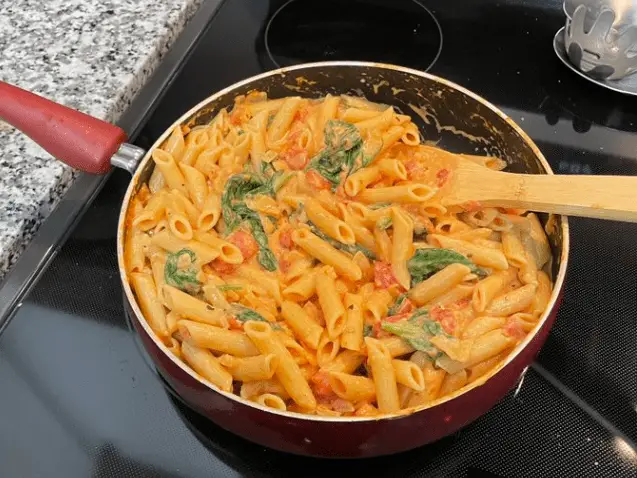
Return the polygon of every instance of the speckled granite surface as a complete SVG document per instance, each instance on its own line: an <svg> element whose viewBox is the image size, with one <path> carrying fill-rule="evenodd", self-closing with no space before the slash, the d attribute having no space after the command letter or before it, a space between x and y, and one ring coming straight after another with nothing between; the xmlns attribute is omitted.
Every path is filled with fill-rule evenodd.
<svg viewBox="0 0 637 478"><path fill-rule="evenodd" d="M14 0L0 2L0 79L108 121L116 121L159 63L165 53L202 2L198 0ZM77 176L73 170L54 159L33 142L7 125L0 123L0 280L17 259L41 224Z"/></svg>

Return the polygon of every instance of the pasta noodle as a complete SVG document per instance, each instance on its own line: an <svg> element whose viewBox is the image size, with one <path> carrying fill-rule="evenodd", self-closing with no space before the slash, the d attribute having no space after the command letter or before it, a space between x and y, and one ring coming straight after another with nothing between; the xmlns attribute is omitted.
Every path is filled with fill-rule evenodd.
<svg viewBox="0 0 637 478"><path fill-rule="evenodd" d="M507 165L502 159L450 153L430 145L436 138L423 138L411 117L358 97L329 95L319 99L295 97L269 99L261 92L238 96L232 109L221 109L209 124L174 128L164 142L150 153L156 169L133 197L127 211L124 252L125 267L138 304L150 328L172 354L213 386L270 409L335 417L373 417L404 412L455 393L501 365L514 348L535 327L551 301L550 246L538 217L533 213L492 207L467 210L444 207L444 178L453 173L453 161L470 161L499 171Z"/></svg>

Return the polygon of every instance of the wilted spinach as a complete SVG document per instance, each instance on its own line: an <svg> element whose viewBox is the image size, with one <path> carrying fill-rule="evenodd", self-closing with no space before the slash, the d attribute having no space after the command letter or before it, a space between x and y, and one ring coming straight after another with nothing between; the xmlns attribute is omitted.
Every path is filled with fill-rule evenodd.
<svg viewBox="0 0 637 478"><path fill-rule="evenodd" d="M196 277L197 271L191 265L196 261L196 255L192 250L184 248L175 253L168 253L164 270L164 279L168 285L175 287L188 293L194 293L198 291L201 284ZM179 269L179 258L183 255L188 255L190 259L190 266L185 269Z"/></svg>
<svg viewBox="0 0 637 478"><path fill-rule="evenodd" d="M345 172L347 176L352 169L358 156L361 154L363 142L357 129L353 124L338 120L331 120L326 123L324 131L324 138L325 148L309 162L307 169L314 169L322 176L336 186L340 183L341 173Z"/></svg>
<svg viewBox="0 0 637 478"><path fill-rule="evenodd" d="M447 335L438 322L428 319L429 315L427 309L418 309L408 318L395 322L383 321L381 324L382 329L395 335L400 337L416 349L427 353L431 356L435 356L439 353L438 349L430 342L431 337L438 335Z"/></svg>
<svg viewBox="0 0 637 478"><path fill-rule="evenodd" d="M348 245L340 242L330 237L325 234L317 227L310 221L308 221L307 224L315 235L319 237L323 240L327 242L337 249L341 250L350 254L353 255L357 252L362 252L365 256L371 260L376 260L376 257L374 253L368 249L358 244Z"/></svg>
<svg viewBox="0 0 637 478"><path fill-rule="evenodd" d="M465 256L455 251L448 249L437 248L435 249L417 249L412 257L408 262L408 269L411 276L411 282L413 286L421 282L437 272L454 263L459 263L465 265L470 268L473 273L480 275L485 275L485 272L479 268Z"/></svg>
<svg viewBox="0 0 637 478"><path fill-rule="evenodd" d="M273 195L290 178L289 174L279 171L269 177L253 173L246 173L234 175L228 180L221 198L222 210L227 229L227 234L231 232L244 222L248 224L255 240L259 246L258 261L266 270L273 271L277 269L277 261L269 246L267 236L258 213L247 206L244 199L258 194Z"/></svg>

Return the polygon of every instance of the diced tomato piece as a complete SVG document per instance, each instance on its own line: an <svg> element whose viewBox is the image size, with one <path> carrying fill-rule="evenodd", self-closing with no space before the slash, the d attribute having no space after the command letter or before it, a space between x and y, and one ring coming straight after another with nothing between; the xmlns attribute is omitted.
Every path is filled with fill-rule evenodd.
<svg viewBox="0 0 637 478"><path fill-rule="evenodd" d="M392 316L387 317L383 320L391 323L400 321L400 320L408 318L410 315L409 311L404 313L400 313Z"/></svg>
<svg viewBox="0 0 637 478"><path fill-rule="evenodd" d="M378 414L378 410L372 405L368 403L365 403L357 409L354 414L356 416L373 416Z"/></svg>
<svg viewBox="0 0 637 478"><path fill-rule="evenodd" d="M390 263L379 261L374 261L374 282L377 287L385 289L393 285L398 283L393 273L391 265Z"/></svg>
<svg viewBox="0 0 637 478"><path fill-rule="evenodd" d="M467 212L474 212L478 211L482 209L482 205L477 201L469 201L461 205L462 209Z"/></svg>
<svg viewBox="0 0 637 478"><path fill-rule="evenodd" d="M450 308L454 310L460 310L465 308L468 307L471 302L471 298L465 298L457 301L451 304L450 303Z"/></svg>
<svg viewBox="0 0 637 478"><path fill-rule="evenodd" d="M257 253L259 248L258 244L254 238L248 233L244 231L236 231L228 237L228 241L237 246L240 250L244 258L244 262L250 259Z"/></svg>
<svg viewBox="0 0 637 478"><path fill-rule="evenodd" d="M289 271L291 264L289 260L285 259L281 259L279 262L279 267L282 273L286 273Z"/></svg>
<svg viewBox="0 0 637 478"><path fill-rule="evenodd" d="M380 321L376 321L373 326L372 329L372 336L375 338L382 338L391 336L392 334L383 330L382 327L382 322Z"/></svg>
<svg viewBox="0 0 637 478"><path fill-rule="evenodd" d="M405 299L402 303L397 312L400 314L403 314L412 312L415 308L413 304L409 299Z"/></svg>
<svg viewBox="0 0 637 478"><path fill-rule="evenodd" d="M407 172L408 178L412 180L421 179L426 171L424 165L419 161L411 159L405 162L404 165Z"/></svg>
<svg viewBox="0 0 637 478"><path fill-rule="evenodd" d="M303 122L305 121L307 117L309 112L307 108L300 108L295 114L293 118L294 121L299 121Z"/></svg>
<svg viewBox="0 0 637 478"><path fill-rule="evenodd" d="M307 151L303 149L296 146L294 146L282 153L281 157L287 164L292 170L302 170L307 164L308 160L308 156Z"/></svg>
<svg viewBox="0 0 637 478"><path fill-rule="evenodd" d="M229 323L229 328L232 330L243 330L243 323L235 318L236 317L231 317L228 323Z"/></svg>
<svg viewBox="0 0 637 478"><path fill-rule="evenodd" d="M312 169L306 172L306 181L314 188L320 190L327 189L331 189L331 183L317 172L317 171Z"/></svg>
<svg viewBox="0 0 637 478"><path fill-rule="evenodd" d="M332 400L331 405L332 410L343 413L350 413L355 411L353 404L349 401L341 398L336 399Z"/></svg>
<svg viewBox="0 0 637 478"><path fill-rule="evenodd" d="M507 322L504 328L504 333L509 336L518 340L524 338L526 334L519 321L515 319L512 319Z"/></svg>
<svg viewBox="0 0 637 478"><path fill-rule="evenodd" d="M442 187L446 183L449 178L451 173L448 169L444 168L438 171L436 175L438 187Z"/></svg>
<svg viewBox="0 0 637 478"><path fill-rule="evenodd" d="M455 318L452 313L451 315L447 315L440 320L441 325L444 330L449 334L453 334L455 330L456 324Z"/></svg>
<svg viewBox="0 0 637 478"><path fill-rule="evenodd" d="M241 122L244 111L244 109L242 108L235 107L232 112L230 116L230 121L233 125L237 126L242 123Z"/></svg>
<svg viewBox="0 0 637 478"><path fill-rule="evenodd" d="M344 182L338 185L335 191L335 195L340 198L346 200L350 200L351 198L345 193L344 188Z"/></svg>
<svg viewBox="0 0 637 478"><path fill-rule="evenodd" d="M378 338L379 334L382 332L381 323L380 321L376 321L372 327L372 336L376 338Z"/></svg>
<svg viewBox="0 0 637 478"><path fill-rule="evenodd" d="M409 175L418 168L418 162L414 160L411 160L404 162L404 165L408 174Z"/></svg>
<svg viewBox="0 0 637 478"><path fill-rule="evenodd" d="M282 247L287 248L285 249L290 249L294 246L292 239L292 229L288 229L284 231L279 235L279 241Z"/></svg>
<svg viewBox="0 0 637 478"><path fill-rule="evenodd" d="M453 334L456 324L455 318L453 312L449 310L441 308L440 306L434 306L430 311L430 315L432 319L440 323L443 329L449 334Z"/></svg>
<svg viewBox="0 0 637 478"><path fill-rule="evenodd" d="M329 382L329 377L327 373L320 370L311 377L311 381L313 385L313 391L315 395L319 398L326 399L335 397Z"/></svg>
<svg viewBox="0 0 637 478"><path fill-rule="evenodd" d="M219 274L231 274L237 269L237 265L231 264L225 262L220 259L215 259L214 261L210 262L210 266Z"/></svg>

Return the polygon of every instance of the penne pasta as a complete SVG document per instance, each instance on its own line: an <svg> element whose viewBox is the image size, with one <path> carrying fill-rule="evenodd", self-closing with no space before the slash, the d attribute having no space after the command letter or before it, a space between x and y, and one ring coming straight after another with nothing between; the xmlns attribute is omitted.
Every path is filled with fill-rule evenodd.
<svg viewBox="0 0 637 478"><path fill-rule="evenodd" d="M362 273L361 269L349 257L315 235L308 230L305 229L295 230L292 236L293 241L309 254L325 264L333 267L338 273L347 277L353 280L360 280Z"/></svg>
<svg viewBox="0 0 637 478"><path fill-rule="evenodd" d="M164 284L163 291L164 300L167 307L181 316L199 322L215 326L227 328L228 324L226 314L223 310L216 309L207 303L192 296L174 287Z"/></svg>
<svg viewBox="0 0 637 478"><path fill-rule="evenodd" d="M508 316L523 311L529 307L533 301L537 288L537 284L528 284L495 298L485 310L485 313L489 315L502 316Z"/></svg>
<svg viewBox="0 0 637 478"><path fill-rule="evenodd" d="M243 333L189 320L180 320L177 324L179 332L185 341L189 341L200 347L210 349L216 352L228 354L239 357L249 357L258 355L259 351L255 347L251 340Z"/></svg>
<svg viewBox="0 0 637 478"><path fill-rule="evenodd" d="M267 355L274 354L278 359L279 363L275 373L277 377L289 395L299 406L309 410L315 409L317 404L314 396L306 380L303 376L299 367L288 350L284 346L273 333L270 325L262 322L250 321L245 324L245 331L247 335L254 343L256 347L262 354Z"/></svg>
<svg viewBox="0 0 637 478"><path fill-rule="evenodd" d="M284 100L267 130L267 144L270 146L281 140L289 128L293 120L294 116L300 107L301 103L301 98L297 97L289 97Z"/></svg>
<svg viewBox="0 0 637 478"><path fill-rule="evenodd" d="M247 357L237 357L230 355L223 355L219 357L218 362L230 372L234 380L246 381L265 380L272 378L279 363L278 357L273 354L268 355L259 355Z"/></svg>
<svg viewBox="0 0 637 478"><path fill-rule="evenodd" d="M465 255L478 265L488 267L499 270L507 270L509 265L503 252L495 249L487 248L476 245L470 242L456 239L437 234L430 234L427 239L437 247L452 249Z"/></svg>
<svg viewBox="0 0 637 478"><path fill-rule="evenodd" d="M330 364L335 360L339 353L340 349L340 338L332 339L325 332L321 337L316 351L317 355L317 363L321 368L330 367Z"/></svg>
<svg viewBox="0 0 637 478"><path fill-rule="evenodd" d="M424 378L421 368L417 366L414 362L394 359L391 363L394 369L397 383L416 391L423 391L425 387Z"/></svg>
<svg viewBox="0 0 637 478"><path fill-rule="evenodd" d="M124 229L124 267L140 311L171 360L178 360L205 384L239 396L252 406L324 417L377 417L412 412L463 392L493 374L527 335L535 333L552 298L551 251L542 223L534 213L501 207L446 207L447 183L457 165L467 161L499 171L507 165L499 158L448 152L424 141L415 121L391 107L349 95L328 95L323 98L269 97L263 92L251 91L236 97L232 107L219 109L210 122L208 114L191 117L186 124L172 127L166 140L150 152L154 167L146 184L139 183L129 202Z"/></svg>
<svg viewBox="0 0 637 478"><path fill-rule="evenodd" d="M281 308L281 312L282 316L286 322L298 337L304 342L314 349L318 348L321 337L324 331L324 329L311 319L307 313L296 303L289 301L283 301Z"/></svg>
<svg viewBox="0 0 637 478"><path fill-rule="evenodd" d="M340 297L336 289L334 279L324 271L321 271L316 274L316 290L319 302L326 324L326 330L330 339L334 339L340 335L345 328L345 310Z"/></svg>
<svg viewBox="0 0 637 478"><path fill-rule="evenodd" d="M500 294L513 279L515 275L514 270L510 269L492 275L478 282L473 292L472 301L474 310L477 312L483 312L496 296Z"/></svg>
<svg viewBox="0 0 637 478"><path fill-rule="evenodd" d="M319 202L309 198L305 203L305 210L309 220L326 234L336 240L344 244L355 244L355 236L350 226L323 208Z"/></svg>
<svg viewBox="0 0 637 478"><path fill-rule="evenodd" d="M364 203L419 203L427 201L434 196L437 191L435 188L424 184L412 184L408 185L404 185L387 187L369 188L362 190L355 198Z"/></svg>
<svg viewBox="0 0 637 478"><path fill-rule="evenodd" d="M363 329L364 323L362 311L362 297L358 294L345 293L344 304L346 312L346 316L345 327L342 333L341 340L341 346L345 349L356 351L361 351L363 344Z"/></svg>
<svg viewBox="0 0 637 478"><path fill-rule="evenodd" d="M186 341L182 343L181 352L184 361L189 365L199 374L222 390L228 392L232 391L232 376L219 362L210 351L196 346Z"/></svg>
<svg viewBox="0 0 637 478"><path fill-rule="evenodd" d="M329 381L332 389L336 395L343 399L353 402L368 401L370 402L374 400L376 395L376 390L374 381L368 378L339 372L329 372Z"/></svg>
<svg viewBox="0 0 637 478"><path fill-rule="evenodd" d="M355 372L363 363L365 356L361 353L349 350L344 350L339 353L337 348L337 354L329 354L330 358L322 363L325 363L321 367L323 370L351 374Z"/></svg>
<svg viewBox="0 0 637 478"><path fill-rule="evenodd" d="M287 410L287 406L284 400L278 395L269 393L265 393L258 396L253 400L261 405L283 411Z"/></svg>
<svg viewBox="0 0 637 478"><path fill-rule="evenodd" d="M392 271L399 284L407 291L410 287L410 283L411 279L407 264L408 259L412 256L412 250L413 234L414 226L412 220L401 208L395 207L392 209L393 217L393 236L391 256Z"/></svg>
<svg viewBox="0 0 637 478"><path fill-rule="evenodd" d="M370 184L376 182L380 177L380 171L378 167L373 166L369 167L363 168L352 174L345 180L344 186L344 190L347 195L354 198Z"/></svg>
<svg viewBox="0 0 637 478"><path fill-rule="evenodd" d="M152 157L157 167L159 168L166 183L171 189L175 189L187 195L187 190L186 181L175 160L172 154L169 153L160 149L155 149L152 154Z"/></svg>
<svg viewBox="0 0 637 478"><path fill-rule="evenodd" d="M391 355L386 347L378 340L367 337L365 343L367 347L369 363L373 374L378 406L379 410L383 413L396 413L400 408L395 372L392 363Z"/></svg>
<svg viewBox="0 0 637 478"><path fill-rule="evenodd" d="M144 315L147 319L154 332L162 338L168 337L165 311L157 296L154 282L151 275L145 273L139 272L131 274L131 284L135 292L141 309Z"/></svg>
<svg viewBox="0 0 637 478"><path fill-rule="evenodd" d="M470 273L470 269L464 265L459 263L455 263L450 265L418 284L409 291L409 296L412 301L419 305L424 305L442 294L447 292L460 283L466 275Z"/></svg>

